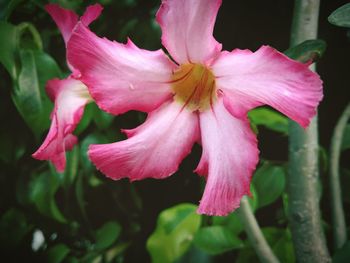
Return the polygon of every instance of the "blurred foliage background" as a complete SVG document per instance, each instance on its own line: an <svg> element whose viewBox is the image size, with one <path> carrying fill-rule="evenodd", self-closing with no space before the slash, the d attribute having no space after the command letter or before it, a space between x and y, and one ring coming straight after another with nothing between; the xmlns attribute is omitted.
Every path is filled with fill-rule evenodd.
<svg viewBox="0 0 350 263"><path fill-rule="evenodd" d="M258 262L255 253L248 242L236 212L224 217L199 216L195 211L203 190L204 181L192 172L198 163L201 152L200 146L195 146L190 156L186 158L175 175L165 180L147 180L130 184L127 180L114 181L107 179L94 168L87 158L86 151L89 144L111 142L125 138L119 129L136 127L145 120L145 114L134 112L115 117L102 112L93 103L87 106L84 116L75 133L79 136L79 144L68 155L68 164L65 172L59 175L48 162L40 162L31 158L31 154L38 148L47 132L52 105L44 90L46 81L55 77L63 78L69 74L66 64L64 42L55 24L42 7L49 1L39 0L0 0L0 79L0 238L1 262L94 262L235 262ZM293 247L286 217L286 208L288 201L285 191L286 162L288 157L288 139L287 118L267 108L260 108L250 113L250 117L258 134L262 160L253 178L251 205L269 243L281 262L295 262ZM320 28L320 38L327 42L327 51L318 64L319 73L324 81L325 97L319 109L320 135L320 161L322 176L320 191L325 230L329 238L329 213L327 180L328 168L328 151L331 134L338 117L349 99L350 65L349 31L328 24L327 15L347 1L321 1ZM214 34L227 50L238 48L255 50L264 43L283 51L288 47L293 5L293 1L287 0L278 1L270 0L224 1L218 16ZM160 38L161 32L154 19L160 0L99 0L105 8L101 17L90 27L98 34L124 43L129 36L140 48L151 49L161 48ZM344 189L350 186L350 166L348 161L350 144L350 125L343 142L342 169L342 181ZM85 7L97 1L83 1L57 0L53 1L82 15ZM344 190L344 203L346 211L350 209L350 193Z"/></svg>

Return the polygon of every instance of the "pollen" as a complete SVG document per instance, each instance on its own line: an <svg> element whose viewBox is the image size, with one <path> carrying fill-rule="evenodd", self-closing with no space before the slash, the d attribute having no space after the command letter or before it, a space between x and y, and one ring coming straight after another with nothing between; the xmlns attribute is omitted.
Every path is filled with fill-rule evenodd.
<svg viewBox="0 0 350 263"><path fill-rule="evenodd" d="M215 78L211 70L204 66L200 64L182 64L173 74L173 78L171 82L173 91L175 94L174 99L179 102L183 104L189 109L193 111L197 110L202 112L210 108L211 105L216 101L217 97L216 91Z"/></svg>

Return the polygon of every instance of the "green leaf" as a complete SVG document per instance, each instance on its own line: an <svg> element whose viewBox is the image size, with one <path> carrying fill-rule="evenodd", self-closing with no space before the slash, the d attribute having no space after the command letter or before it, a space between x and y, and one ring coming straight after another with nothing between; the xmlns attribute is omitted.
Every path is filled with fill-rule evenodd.
<svg viewBox="0 0 350 263"><path fill-rule="evenodd" d="M2 244L2 249L11 248L17 248L21 242L25 237L31 230L34 227L28 223L24 213L14 208L12 208L5 212L0 219L0 244Z"/></svg>
<svg viewBox="0 0 350 263"><path fill-rule="evenodd" d="M238 213L232 213L227 216L217 216L213 217L213 225L219 225L227 227L233 234L237 235L241 233L244 229L244 227L241 222L237 214Z"/></svg>
<svg viewBox="0 0 350 263"><path fill-rule="evenodd" d="M336 251L333 257L332 263L346 263L350 262L350 241L347 241L342 248Z"/></svg>
<svg viewBox="0 0 350 263"><path fill-rule="evenodd" d="M100 250L101 250L105 249L109 247L114 243L115 243L119 236L121 232L121 227L117 222L111 221L106 223L105 223L101 228L97 230L96 234L96 238L95 249Z"/></svg>
<svg viewBox="0 0 350 263"><path fill-rule="evenodd" d="M1 63L6 69L12 78L12 79L16 79L17 78L18 70L19 67L16 63L15 53L18 45L17 37L18 37L17 33L18 33L16 26L10 24L2 21L0 21L0 32L1 40L0 57L0 61Z"/></svg>
<svg viewBox="0 0 350 263"><path fill-rule="evenodd" d="M342 151L349 149L350 149L350 124L347 124L345 128L345 130L343 136L341 148Z"/></svg>
<svg viewBox="0 0 350 263"><path fill-rule="evenodd" d="M47 262L50 263L59 263L63 261L67 256L69 254L70 250L65 244L57 244L49 249L47 252Z"/></svg>
<svg viewBox="0 0 350 263"><path fill-rule="evenodd" d="M0 20L8 20L9 17L18 4L24 0L8 0L6 1L1 1L0 4Z"/></svg>
<svg viewBox="0 0 350 263"><path fill-rule="evenodd" d="M91 104L93 105L94 115L93 119L97 127L101 130L103 130L107 128L112 124L114 117L114 116L107 113L98 108L95 104Z"/></svg>
<svg viewBox="0 0 350 263"><path fill-rule="evenodd" d="M318 40L307 40L303 42L296 46L290 48L284 52L284 54L291 58L300 62L305 63L309 62L310 60L313 62L320 58L322 56L326 49L326 42L322 40L316 39Z"/></svg>
<svg viewBox="0 0 350 263"><path fill-rule="evenodd" d="M272 227L266 227L261 229L268 243L279 260L284 263L295 263L295 256L292 242L291 237L289 230L276 228ZM235 263L259 262L254 249L250 246L241 250Z"/></svg>
<svg viewBox="0 0 350 263"><path fill-rule="evenodd" d="M235 234L231 232L229 228L221 226L210 226L208 227L204 227L199 230L196 234L194 240L194 244L209 254L215 255L223 253L233 249L241 248L243 247L243 243Z"/></svg>
<svg viewBox="0 0 350 263"><path fill-rule="evenodd" d="M261 167L255 172L253 179L253 183L258 196L258 207L260 208L270 204L277 200L283 192L285 187L285 172L283 167L276 165L270 163L265 161Z"/></svg>
<svg viewBox="0 0 350 263"><path fill-rule="evenodd" d="M350 3L348 3L344 5L335 10L328 18L328 21L332 24L343 27L347 27L350 28Z"/></svg>
<svg viewBox="0 0 350 263"><path fill-rule="evenodd" d="M67 189L71 186L75 179L76 179L79 167L79 158L80 150L78 145L76 145L72 150L72 151L67 152L66 157L67 161L66 168L63 175L63 186L66 190Z"/></svg>
<svg viewBox="0 0 350 263"><path fill-rule="evenodd" d="M55 61L48 55L40 51L24 50L20 50L21 69L17 83L16 83L12 97L17 108L23 118L36 135L39 136L49 127L50 121L50 113L52 108L52 104L45 92L45 87L47 80L60 75L60 71Z"/></svg>
<svg viewBox="0 0 350 263"><path fill-rule="evenodd" d="M74 134L78 135L85 131L86 129L90 124L92 120L94 112L94 105L93 103L89 103L85 106L84 111L82 118L78 124L75 130L74 129Z"/></svg>
<svg viewBox="0 0 350 263"><path fill-rule="evenodd" d="M35 176L30 182L29 188L31 201L34 203L40 213L58 221L58 222L65 223L67 222L65 218L60 211L57 206L55 199L55 194L59 188L60 182L59 178L53 174L48 173L44 173Z"/></svg>
<svg viewBox="0 0 350 263"><path fill-rule="evenodd" d="M261 107L254 109L249 112L248 115L250 119L254 124L259 126L263 126L274 131L286 134L288 133L288 119L284 116L277 112L269 108Z"/></svg>
<svg viewBox="0 0 350 263"><path fill-rule="evenodd" d="M190 204L181 204L167 209L160 213L157 223L157 227L153 233L149 238L147 242L147 249L151 255L152 261L154 263L167 263L173 262L180 257L187 251L191 244L194 236L201 224L201 216L196 213L197 206Z"/></svg>

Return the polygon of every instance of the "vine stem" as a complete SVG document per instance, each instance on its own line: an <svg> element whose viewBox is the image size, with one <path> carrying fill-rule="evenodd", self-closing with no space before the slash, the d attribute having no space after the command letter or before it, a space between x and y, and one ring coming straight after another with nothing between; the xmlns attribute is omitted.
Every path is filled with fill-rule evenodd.
<svg viewBox="0 0 350 263"><path fill-rule="evenodd" d="M244 196L241 201L240 207L237 211L242 224L244 225L245 230L250 242L262 263L279 263L279 261L272 251L263 234L257 222L250 205L248 200L246 196Z"/></svg>
<svg viewBox="0 0 350 263"><path fill-rule="evenodd" d="M350 117L350 103L349 103L342 114L337 123L335 127L331 142L330 153L330 181L331 203L332 214L333 232L334 248L337 249L341 248L345 243L347 239L347 235L345 218L343 206L342 201L341 189L339 171L339 162L341 149L341 145L344 133L348 120Z"/></svg>
<svg viewBox="0 0 350 263"><path fill-rule="evenodd" d="M320 194L318 185L319 181L318 160L318 134L317 115L305 130L295 123L290 120L289 129L289 159L289 173L287 181L287 189L289 202L288 207L288 215L297 262L302 263L318 263L331 262L324 235L321 222L321 215L319 205ZM317 38L317 32L319 8L320 0L295 0L295 4L291 35L291 46L294 46L306 40ZM312 69L316 70L313 64Z"/></svg>

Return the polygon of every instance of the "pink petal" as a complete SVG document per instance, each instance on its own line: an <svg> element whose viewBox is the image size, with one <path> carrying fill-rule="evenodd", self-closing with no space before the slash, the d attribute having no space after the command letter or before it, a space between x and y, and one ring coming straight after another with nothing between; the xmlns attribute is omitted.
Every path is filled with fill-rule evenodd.
<svg viewBox="0 0 350 263"><path fill-rule="evenodd" d="M221 4L221 0L163 0L160 8L157 14L157 21L160 25L162 30L162 43L176 61L180 64L191 62L196 63L207 63L218 55L222 48L221 44L216 41L213 36L213 30L218 10Z"/></svg>
<svg viewBox="0 0 350 263"><path fill-rule="evenodd" d="M252 175L258 161L259 152L257 148L257 141L255 135L251 130L247 118L238 119L232 116L226 109L221 98L214 104L212 109L201 113L199 115L203 153L200 162L196 170L198 173L207 177L207 181L203 196L198 209L198 213L210 215L217 215L221 216L226 215L239 207L242 196L250 194L250 183Z"/></svg>
<svg viewBox="0 0 350 263"><path fill-rule="evenodd" d="M46 4L45 8L55 22L61 32L64 39L66 46L74 28L78 22L78 15L71 10L65 9L56 4ZM99 16L103 8L98 4L94 4L96 5L89 6L86 10L84 14L81 19L82 19L83 23L87 26Z"/></svg>
<svg viewBox="0 0 350 263"><path fill-rule="evenodd" d="M317 106L323 97L322 92L322 82L317 74L311 71L308 66L290 59L283 54L268 46L262 46L259 50L253 53L247 50L234 50L230 53L226 52L222 53L213 66L213 71L217 78L217 87L222 90L224 97L224 104L232 114L238 117L245 115L247 111L257 106L265 104L269 105L281 112L304 127L308 125L311 118L315 115Z"/></svg>
<svg viewBox="0 0 350 263"><path fill-rule="evenodd" d="M74 28L78 21L78 15L73 12L73 11L65 9L56 4L47 4L45 7L46 10L50 15L55 22L61 32L62 35L66 44L67 44L68 41Z"/></svg>
<svg viewBox="0 0 350 263"><path fill-rule="evenodd" d="M95 4L87 7L85 12L81 18L82 23L86 26L87 26L99 17L103 9L103 7L99 4Z"/></svg>
<svg viewBox="0 0 350 263"><path fill-rule="evenodd" d="M148 51L137 48L130 40L126 45L104 39L98 37L80 23L71 38L68 45L68 57L69 61L74 67L80 71L82 75L81 80L87 85L92 96L100 108L112 114L119 114L131 110L138 110L148 112L154 110L172 95L171 89L169 83L175 64L166 56L162 50L154 51Z"/></svg>
<svg viewBox="0 0 350 263"><path fill-rule="evenodd" d="M127 177L133 181L148 178L165 178L176 172L180 163L185 156L189 154L194 143L199 136L198 123L198 118L196 114L185 109L179 104L175 102L169 103L167 102L156 110L150 113L145 123L133 130L127 132L129 139L111 144L99 145L91 145L89 151L89 156L92 161L102 173L115 180Z"/></svg>
<svg viewBox="0 0 350 263"><path fill-rule="evenodd" d="M85 105L92 99L89 96L86 86L78 80L69 78L64 80L54 79L47 82L47 89L51 99L55 99L55 104L54 109L51 115L52 117L52 123L48 134L45 140L38 150L32 155L35 158L41 160L50 160L55 166L58 172L64 172L66 162L65 151L72 149L77 142L77 138L72 133L82 117Z"/></svg>

